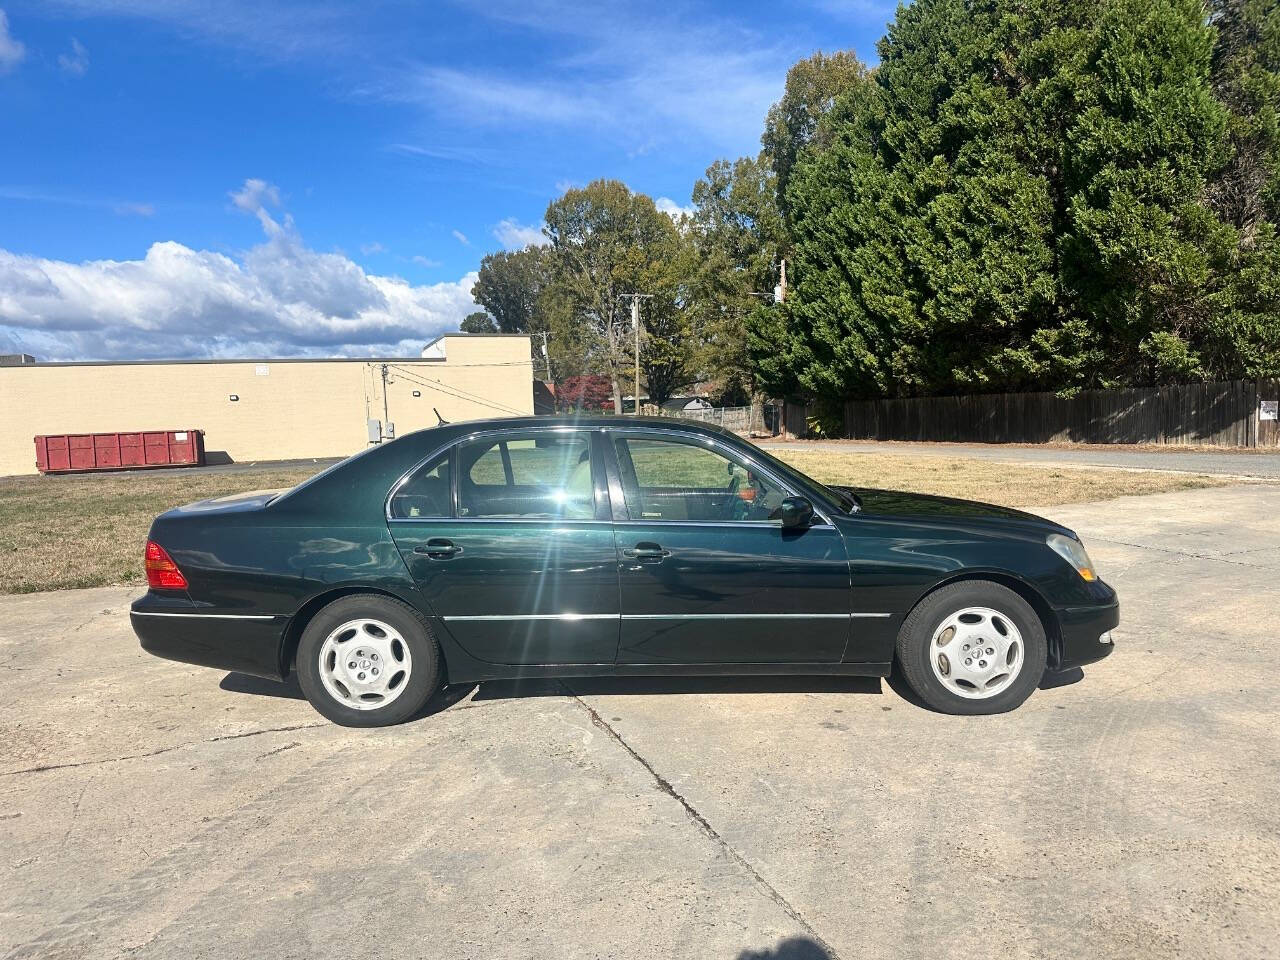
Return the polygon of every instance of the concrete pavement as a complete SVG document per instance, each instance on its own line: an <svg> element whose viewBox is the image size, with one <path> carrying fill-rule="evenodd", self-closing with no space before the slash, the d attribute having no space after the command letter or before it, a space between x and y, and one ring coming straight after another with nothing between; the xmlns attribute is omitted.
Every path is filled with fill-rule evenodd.
<svg viewBox="0 0 1280 960"><path fill-rule="evenodd" d="M117 588L0 598L0 831L0 956L55 958L445 957L842 958L1276 957L1280 937L1280 812L1273 793L1280 776L1274 660L1280 637L1273 612L1280 569L1280 491L1271 486L1236 486L1057 508L1047 512L1078 530L1123 603L1116 653L1075 683L1041 690L1018 712L994 718L953 718L919 710L876 681L811 679L574 681L450 690L424 719L392 730L355 731L328 725L289 687L157 660L140 652L123 616L133 590Z"/></svg>
<svg viewBox="0 0 1280 960"><path fill-rule="evenodd" d="M757 443L765 449L810 449L854 453L873 453L910 456L949 457L1046 464L1067 464L1202 473L1280 479L1280 451L1256 453L1175 448L1158 449L1123 447L1024 446L991 444L825 441L778 441L762 440Z"/></svg>

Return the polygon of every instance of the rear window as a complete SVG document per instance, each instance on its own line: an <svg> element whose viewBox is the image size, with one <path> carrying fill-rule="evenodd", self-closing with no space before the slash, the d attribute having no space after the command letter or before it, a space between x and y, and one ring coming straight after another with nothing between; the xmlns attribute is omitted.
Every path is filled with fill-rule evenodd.
<svg viewBox="0 0 1280 960"><path fill-rule="evenodd" d="M390 505L390 514L393 519L442 518L452 517L452 487L451 483L450 454L447 452L440 457L416 471L393 495Z"/></svg>

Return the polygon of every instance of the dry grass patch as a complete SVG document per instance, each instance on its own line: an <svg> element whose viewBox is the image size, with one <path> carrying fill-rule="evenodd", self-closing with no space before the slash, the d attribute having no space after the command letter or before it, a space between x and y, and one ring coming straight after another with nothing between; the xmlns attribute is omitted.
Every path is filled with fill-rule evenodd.
<svg viewBox="0 0 1280 960"><path fill-rule="evenodd" d="M0 594L87 587L143 581L142 552L149 527L155 515L187 502L251 490L293 486L318 471L313 467L233 473L148 473L39 477L0 479Z"/></svg>
<svg viewBox="0 0 1280 960"><path fill-rule="evenodd" d="M312 467L224 473L148 473L0 479L0 594L142 582L142 550L152 517L172 507L200 499L253 490L293 486L317 471ZM1013 506L1043 506L1219 485L1236 481L1211 476L1010 464L970 459L796 450L772 451L816 479L832 483L907 490L988 501Z"/></svg>
<svg viewBox="0 0 1280 960"><path fill-rule="evenodd" d="M928 493L1019 507L1040 507L1225 485L1239 480L1206 475L1113 469L1030 465L974 459L869 453L852 453L773 449L769 452L823 483Z"/></svg>

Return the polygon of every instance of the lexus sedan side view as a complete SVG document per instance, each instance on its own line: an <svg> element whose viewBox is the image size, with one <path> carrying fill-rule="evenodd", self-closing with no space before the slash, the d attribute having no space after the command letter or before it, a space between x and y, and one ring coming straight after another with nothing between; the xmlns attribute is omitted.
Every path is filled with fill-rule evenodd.
<svg viewBox="0 0 1280 960"><path fill-rule="evenodd" d="M529 677L770 674L887 676L894 668L929 708L955 714L997 713L1015 708L1053 671L1093 662L1110 654L1119 605L1072 531L1030 514L991 505L906 493L824 486L728 432L695 423L654 418L527 418L441 425L361 452L287 492L259 492L198 502L158 516L145 546L149 591L131 605L131 622L145 649L162 657L280 680L293 672L317 711L341 725L372 726L402 722L419 712L440 684Z"/></svg>

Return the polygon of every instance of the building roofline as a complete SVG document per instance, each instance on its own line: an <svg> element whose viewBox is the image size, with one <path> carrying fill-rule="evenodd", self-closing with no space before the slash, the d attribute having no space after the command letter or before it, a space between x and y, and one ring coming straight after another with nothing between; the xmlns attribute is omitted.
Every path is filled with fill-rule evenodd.
<svg viewBox="0 0 1280 960"><path fill-rule="evenodd" d="M513 338L517 337L532 340L532 334L520 333L474 333L462 331L451 331L439 335L427 343L424 348L428 348L448 337L485 338Z"/></svg>
<svg viewBox="0 0 1280 960"><path fill-rule="evenodd" d="M206 358L69 361L37 361L33 363L6 365L0 369L29 369L37 367L81 367L147 365L249 364L341 363L417 363L442 364L448 362L442 357L430 357L413 356L409 357L297 357L275 358Z"/></svg>

